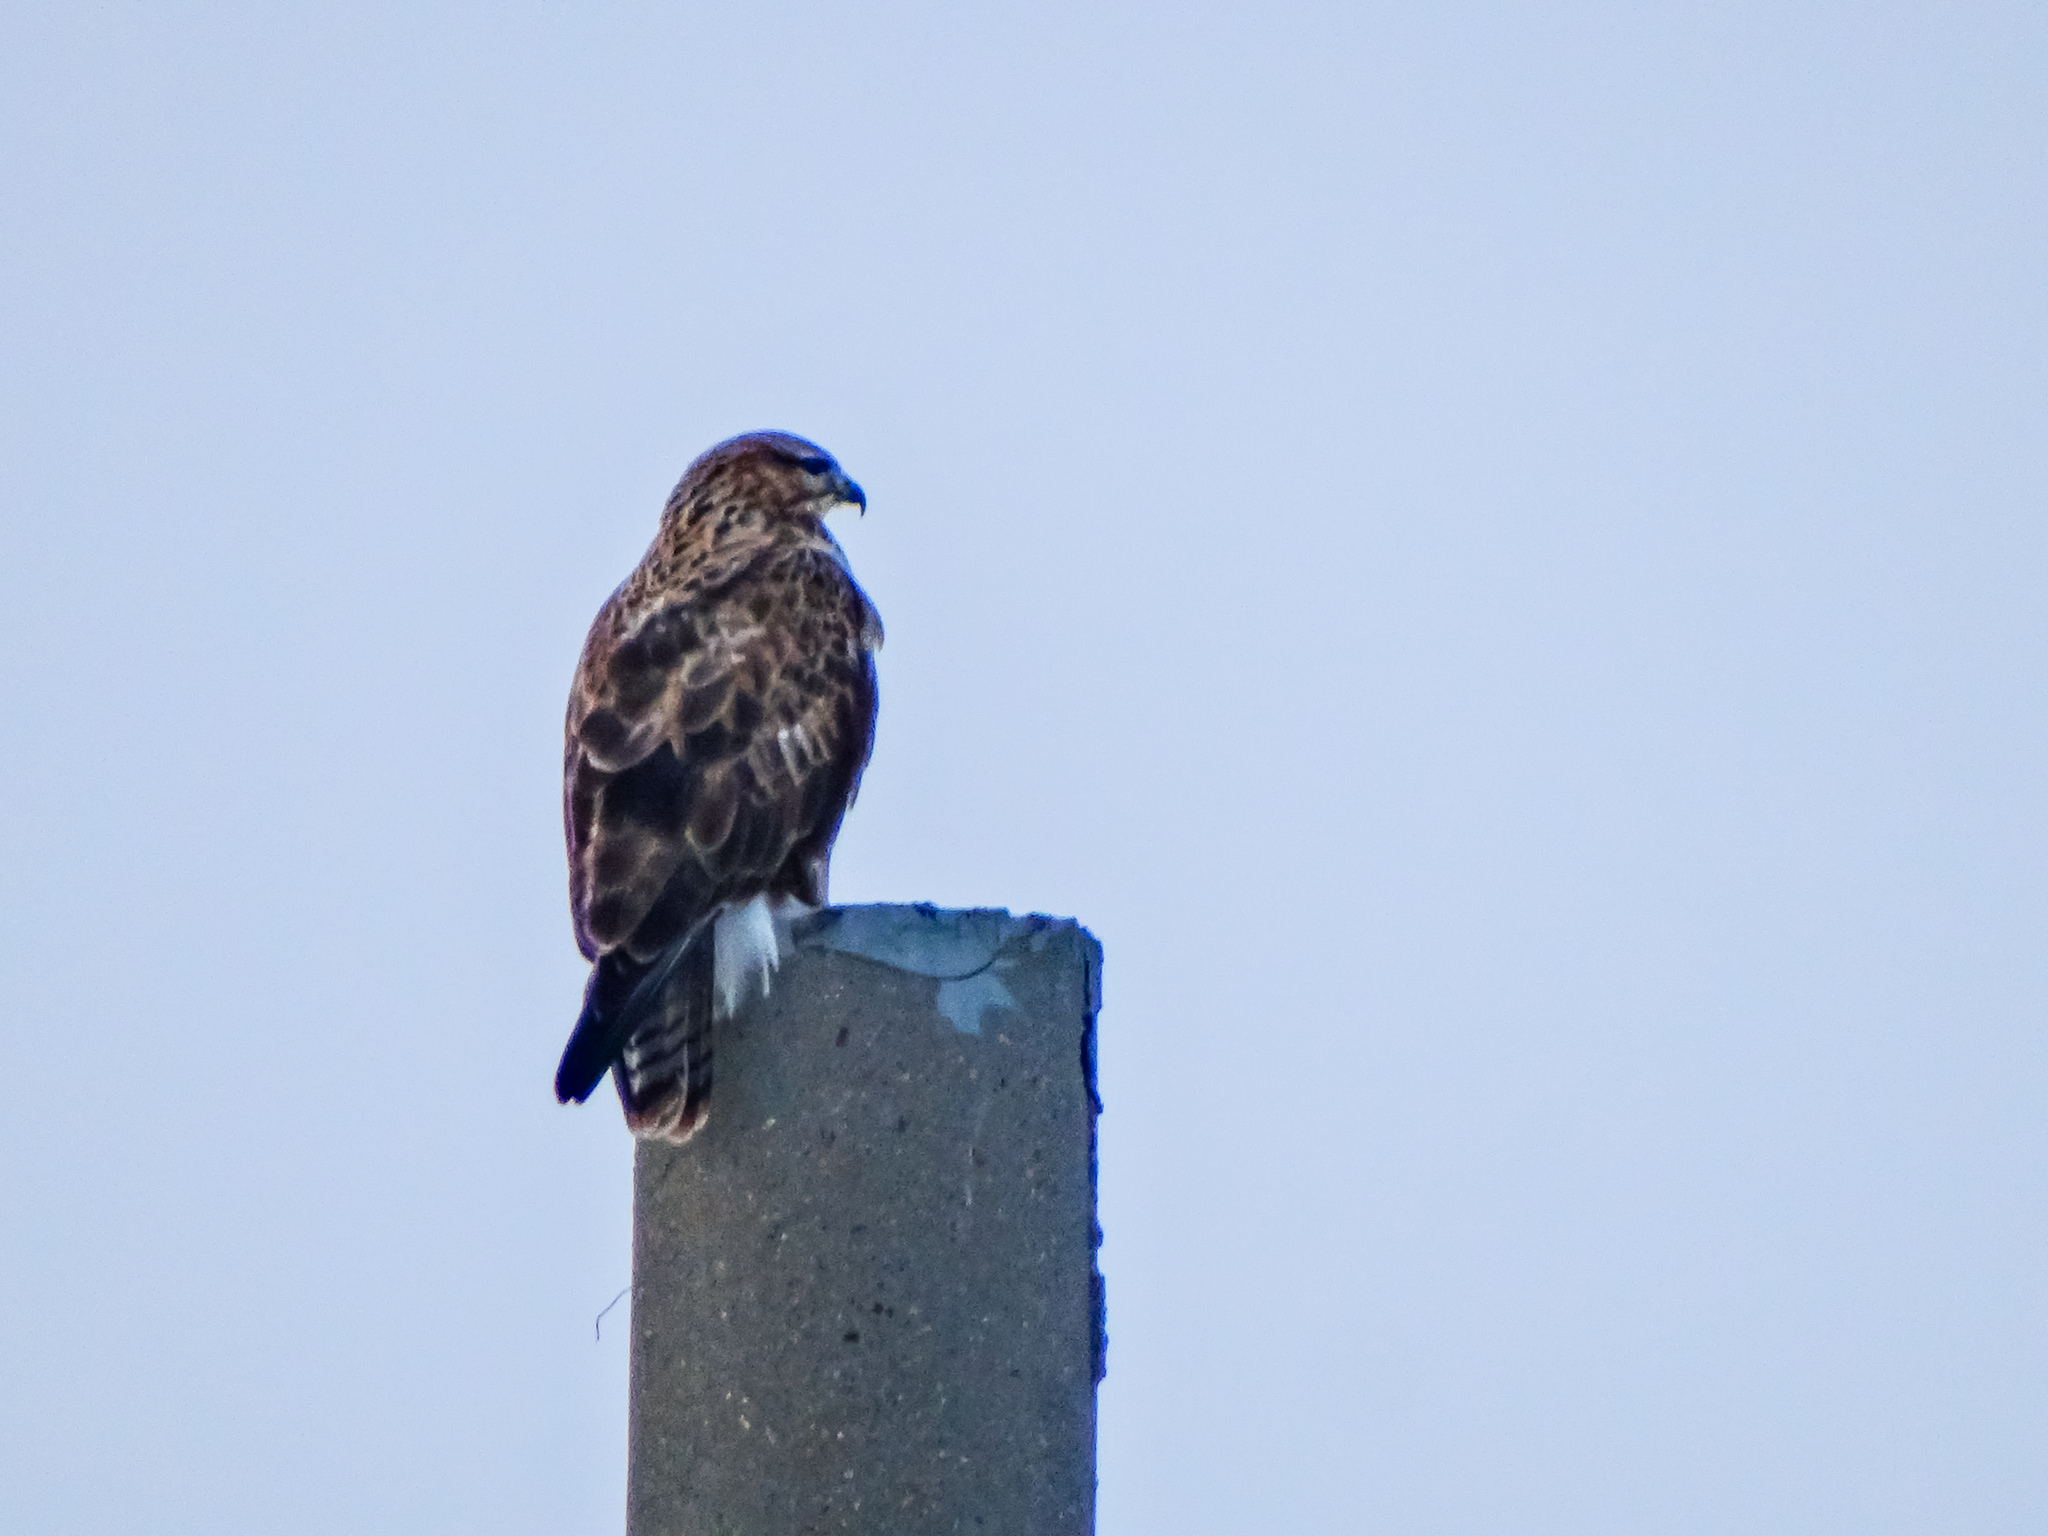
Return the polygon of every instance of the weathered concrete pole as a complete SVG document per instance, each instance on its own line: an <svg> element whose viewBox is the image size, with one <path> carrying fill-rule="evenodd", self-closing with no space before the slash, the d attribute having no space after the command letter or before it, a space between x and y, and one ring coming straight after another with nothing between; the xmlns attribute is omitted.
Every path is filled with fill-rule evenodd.
<svg viewBox="0 0 2048 1536"><path fill-rule="evenodd" d="M1104 1363L1103 1296L1095 1259L1093 1023L1099 1000L1100 946L1072 921L879 905L828 910L800 923L772 993L719 1027L711 1121L685 1148L642 1144L636 1163L628 1526L630 1536L785 1536L831 1532L1078 1536L1093 1530L1095 1390Z"/></svg>

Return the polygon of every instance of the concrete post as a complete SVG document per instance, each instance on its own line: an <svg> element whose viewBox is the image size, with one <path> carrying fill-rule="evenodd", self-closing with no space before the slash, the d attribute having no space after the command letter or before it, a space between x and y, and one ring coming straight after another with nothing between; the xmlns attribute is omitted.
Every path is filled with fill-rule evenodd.
<svg viewBox="0 0 2048 1536"><path fill-rule="evenodd" d="M685 1148L642 1144L636 1159L628 1522L629 1536L798 1536L802 1533L980 1533L984 1536L1081 1536L1093 1530L1095 1390L1104 1363L1103 1294L1095 1260L1093 1023L1099 1000L1100 946L1072 921L879 905L826 910L800 923L772 993L720 1026L710 1123Z"/></svg>

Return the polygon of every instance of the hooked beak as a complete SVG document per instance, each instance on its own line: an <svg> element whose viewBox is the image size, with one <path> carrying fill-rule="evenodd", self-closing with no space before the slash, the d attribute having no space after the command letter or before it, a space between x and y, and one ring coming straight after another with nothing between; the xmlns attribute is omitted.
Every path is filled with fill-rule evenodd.
<svg viewBox="0 0 2048 1536"><path fill-rule="evenodd" d="M862 516L865 515L867 500L864 492L860 486L842 473L839 477L838 493L842 503L852 503L858 507Z"/></svg>

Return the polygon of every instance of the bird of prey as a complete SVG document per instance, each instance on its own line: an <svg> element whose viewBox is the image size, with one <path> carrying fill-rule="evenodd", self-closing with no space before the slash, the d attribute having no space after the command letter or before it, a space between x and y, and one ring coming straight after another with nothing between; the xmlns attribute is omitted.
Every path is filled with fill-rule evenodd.
<svg viewBox="0 0 2048 1536"><path fill-rule="evenodd" d="M653 545L593 621L572 688L565 727L564 812L575 940L593 969L554 1083L558 1100L583 1102L610 1069L634 1135L681 1144L705 1122L712 1074L711 1025L756 985L765 992L778 957L777 922L826 901L829 854L870 754L877 706L873 652L882 644L882 623L823 521L838 506L866 507L865 495L821 447L788 434L762 431L719 444L692 463L667 501Z"/></svg>

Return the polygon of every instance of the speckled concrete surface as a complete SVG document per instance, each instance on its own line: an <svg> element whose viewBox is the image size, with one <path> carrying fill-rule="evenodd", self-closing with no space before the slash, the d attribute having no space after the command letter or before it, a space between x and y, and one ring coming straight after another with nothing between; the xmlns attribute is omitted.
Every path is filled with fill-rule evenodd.
<svg viewBox="0 0 2048 1536"><path fill-rule="evenodd" d="M801 925L772 995L721 1026L711 1123L684 1149L642 1145L637 1158L628 1530L634 1536L769 1536L851 1532L1066 1536L1093 1530L1095 1387L1102 1361L1101 1288L1095 1268L1093 1032L1101 950L1072 922L912 907L833 909Z"/></svg>

